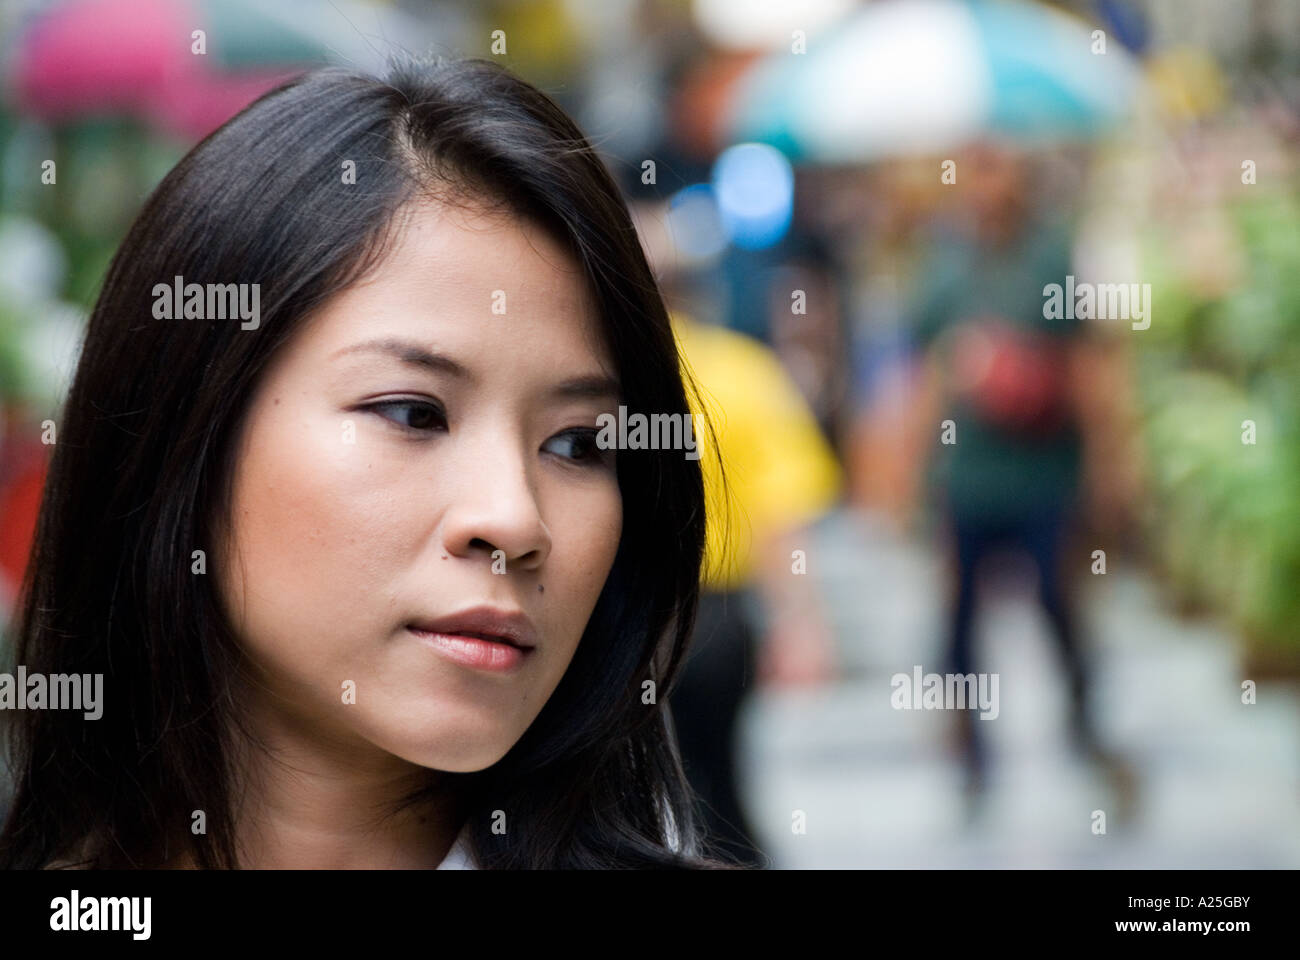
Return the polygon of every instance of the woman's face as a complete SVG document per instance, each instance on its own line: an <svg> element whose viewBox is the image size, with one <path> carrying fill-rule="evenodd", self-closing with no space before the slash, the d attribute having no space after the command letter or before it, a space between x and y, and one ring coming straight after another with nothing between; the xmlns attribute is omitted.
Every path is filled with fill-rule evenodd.
<svg viewBox="0 0 1300 960"><path fill-rule="evenodd" d="M277 355L256 389L236 450L229 560L216 563L225 605L279 721L339 747L371 746L423 767L463 773L491 766L515 744L545 705L570 663L613 562L622 529L622 504L612 453L595 448L596 417L619 403L610 363L585 281L568 253L539 228L504 215L423 203L413 207L402 236L374 272L321 307ZM443 640L410 629L482 606L527 618L535 648L520 655L498 644ZM489 657L496 667L466 663L455 651Z"/></svg>

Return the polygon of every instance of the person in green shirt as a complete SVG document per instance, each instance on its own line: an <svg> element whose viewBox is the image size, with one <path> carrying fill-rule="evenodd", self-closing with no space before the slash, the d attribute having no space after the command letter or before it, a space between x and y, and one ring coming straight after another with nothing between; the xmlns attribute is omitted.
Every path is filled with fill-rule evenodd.
<svg viewBox="0 0 1300 960"><path fill-rule="evenodd" d="M1027 171L1021 158L989 145L974 150L964 169L972 216L970 232L940 240L920 275L924 280L913 316L915 341L924 357L925 394L940 401L928 407L927 428L936 431L928 478L930 493L948 522L955 582L948 632L948 671L963 675L975 672L973 640L978 569L988 556L1008 548L1026 554L1036 569L1040 602L1057 640L1069 680L1072 731L1077 743L1091 753L1096 745L1086 707L1088 678L1063 554L1076 516L1084 449L1082 426L1071 391L1071 351L1085 339L1082 320L1053 318L1044 307L1046 285L1064 283L1071 269L1071 239L1066 227L1035 217L1027 202ZM979 796L985 778L986 760L980 726L971 710L956 710L970 793Z"/></svg>

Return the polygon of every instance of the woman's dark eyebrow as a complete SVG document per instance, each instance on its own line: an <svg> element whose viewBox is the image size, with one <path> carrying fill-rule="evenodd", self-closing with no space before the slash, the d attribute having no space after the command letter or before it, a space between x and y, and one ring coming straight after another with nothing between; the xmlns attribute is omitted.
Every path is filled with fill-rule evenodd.
<svg viewBox="0 0 1300 960"><path fill-rule="evenodd" d="M397 338L379 338L365 341L343 348L331 354L331 359L343 355L358 352L373 352L391 355L405 363L444 373L462 379L473 381L474 377L466 368L448 356L430 351L416 341Z"/></svg>
<svg viewBox="0 0 1300 960"><path fill-rule="evenodd" d="M331 358L358 352L370 352L386 354L395 357L405 363L444 373L471 382L476 378L467 368L448 356L431 351L416 341L397 338L378 338L351 345L331 354ZM562 382L547 390L547 396L562 399L591 399L617 401L622 396L619 382L610 376L592 374L573 378Z"/></svg>
<svg viewBox="0 0 1300 960"><path fill-rule="evenodd" d="M616 401L620 399L621 392L618 382L610 377L602 375L580 376L563 382L547 390L548 396L560 399L590 399Z"/></svg>

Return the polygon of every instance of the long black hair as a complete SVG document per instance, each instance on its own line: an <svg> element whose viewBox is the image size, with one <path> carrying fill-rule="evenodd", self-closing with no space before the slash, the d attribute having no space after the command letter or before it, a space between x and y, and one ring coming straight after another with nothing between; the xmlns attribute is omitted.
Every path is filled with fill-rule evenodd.
<svg viewBox="0 0 1300 960"><path fill-rule="evenodd" d="M239 867L234 835L239 717L230 693L241 650L206 576L190 575L192 547L211 542L230 506L232 442L259 374L309 313L376 264L392 238L399 208L421 195L488 199L547 227L567 245L591 287L628 409L686 414L695 389L682 365L660 292L614 180L573 121L546 95L490 61L405 61L382 80L334 67L310 72L263 96L193 148L155 189L115 255L88 323L77 370L64 406L13 633L15 659L31 672L103 674L106 706L94 722L71 710L12 712L9 755L16 793L0 839L0 867L34 868L76 853L91 867L154 867L185 853L199 867ZM503 759L482 772L444 775L469 820L471 853L483 868L720 867L704 845L666 707L692 632L706 534L701 466L678 451L639 451L617 457L624 522L615 562L569 668L539 716ZM153 287L176 278L260 285L260 327L245 330L238 320L156 320L152 313ZM491 810L506 810L511 828L499 836L489 828ZM195 809L206 811L206 835L189 830Z"/></svg>

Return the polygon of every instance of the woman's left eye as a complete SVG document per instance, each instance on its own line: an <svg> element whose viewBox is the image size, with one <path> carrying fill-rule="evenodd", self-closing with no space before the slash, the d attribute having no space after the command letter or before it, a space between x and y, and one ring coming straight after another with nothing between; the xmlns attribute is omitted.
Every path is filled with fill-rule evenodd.
<svg viewBox="0 0 1300 960"><path fill-rule="evenodd" d="M550 448L559 455L583 464L600 465L607 461L606 452L597 445L598 430L593 429L575 429L558 434L549 440L543 449Z"/></svg>
<svg viewBox="0 0 1300 960"><path fill-rule="evenodd" d="M446 427L446 418L441 408L437 405L426 401L410 400L392 400L372 404L365 408L376 412L381 416L405 428L422 432Z"/></svg>

